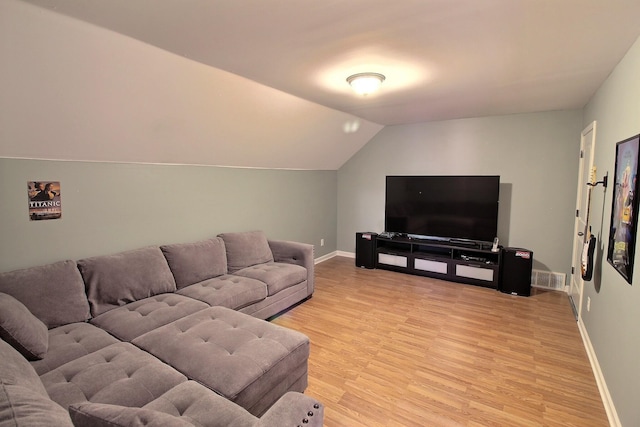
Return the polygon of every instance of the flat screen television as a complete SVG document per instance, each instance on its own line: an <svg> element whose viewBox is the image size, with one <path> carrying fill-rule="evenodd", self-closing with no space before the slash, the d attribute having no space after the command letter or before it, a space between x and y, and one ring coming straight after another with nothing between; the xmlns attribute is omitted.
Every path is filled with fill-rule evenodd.
<svg viewBox="0 0 640 427"><path fill-rule="evenodd" d="M385 232L405 234L414 237L467 240L485 242L491 242L497 234L500 176L386 176Z"/></svg>

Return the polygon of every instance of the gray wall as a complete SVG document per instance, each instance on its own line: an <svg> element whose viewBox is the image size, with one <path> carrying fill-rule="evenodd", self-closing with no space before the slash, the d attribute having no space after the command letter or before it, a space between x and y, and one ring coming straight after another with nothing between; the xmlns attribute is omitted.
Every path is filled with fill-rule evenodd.
<svg viewBox="0 0 640 427"><path fill-rule="evenodd" d="M0 272L57 261L111 253L147 245L193 241L211 237L221 232L261 229L271 238L299 241L314 244L316 258L335 250L336 211L336 171L296 171L187 166L0 159ZM28 214L27 181L61 181L62 219L30 222ZM320 248L320 239L325 239L325 246Z"/></svg>
<svg viewBox="0 0 640 427"><path fill-rule="evenodd" d="M604 192L600 186L593 192L592 207L592 224L600 238L598 248L599 255L593 282L586 283L583 301L582 321L595 352L610 394L622 426L638 425L640 418L640 407L638 401L640 394L640 268L638 256L639 250L636 244L634 279L631 286L606 260L613 192L612 185ZM608 172L612 183L615 166L615 144L620 141L640 133L640 38L638 40L588 104L584 112L584 125L597 120L595 159L599 178ZM590 312L585 308L587 297L591 299Z"/></svg>
<svg viewBox="0 0 640 427"><path fill-rule="evenodd" d="M145 245L197 240L225 231L262 229L271 237L314 243L317 257L335 250L336 209L336 168L382 126L360 121L364 132L347 135L341 130L344 122L353 116L323 107L103 29L20 1L0 0L0 39L7 43L0 43L0 262L1 271L61 260L115 252ZM32 180L49 180L62 182L63 217L59 220L30 222L27 215L26 182ZM262 169L160 165L166 163L266 167Z"/></svg>
<svg viewBox="0 0 640 427"><path fill-rule="evenodd" d="M385 175L440 175L473 174L501 175L501 185L498 237L503 245L523 247L534 250L534 268L570 274L575 211L579 146L582 123L581 111L564 111L467 119L386 127L338 171L338 250L354 252L356 231L384 231L384 219Z"/></svg>

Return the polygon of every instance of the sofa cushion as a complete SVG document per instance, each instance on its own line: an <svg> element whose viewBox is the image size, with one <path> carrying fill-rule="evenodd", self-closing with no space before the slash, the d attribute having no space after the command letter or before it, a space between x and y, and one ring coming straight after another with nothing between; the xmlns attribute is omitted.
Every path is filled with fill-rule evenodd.
<svg viewBox="0 0 640 427"><path fill-rule="evenodd" d="M148 409L127 407L116 405L85 402L84 403L74 404L69 407L69 411L74 427L140 427L144 426L153 427L193 427L194 425L181 418L160 412Z"/></svg>
<svg viewBox="0 0 640 427"><path fill-rule="evenodd" d="M209 307L207 303L173 293L167 293L154 296L133 302L106 312L92 319L91 323L108 332L123 341L130 341L134 338L156 328L188 315Z"/></svg>
<svg viewBox="0 0 640 427"><path fill-rule="evenodd" d="M8 294L0 293L0 337L11 345L29 360L42 359L48 348L48 331L45 324L30 313L28 309L20 302Z"/></svg>
<svg viewBox="0 0 640 427"><path fill-rule="evenodd" d="M233 274L240 276L256 279L266 283L269 296L274 295L282 290L300 283L307 279L307 270L303 267L298 265L285 263L268 262L251 266L237 271Z"/></svg>
<svg viewBox="0 0 640 427"><path fill-rule="evenodd" d="M309 340L305 335L224 307L212 307L171 323L134 339L132 343L154 355L177 369L190 379L195 380L247 409L254 414L260 413L278 399L267 402L261 400L270 390L282 387L281 394L288 391L288 387L298 380L301 374L292 375L300 371L305 374L309 352Z"/></svg>
<svg viewBox="0 0 640 427"><path fill-rule="evenodd" d="M28 361L6 342L0 340L0 426L32 426L39 427L60 426L64 427L72 425L66 410L54 402L50 400L40 379Z"/></svg>
<svg viewBox="0 0 640 427"><path fill-rule="evenodd" d="M233 273L244 268L254 265L274 261L273 255L270 248L265 234L261 231L252 231L248 232L224 233L219 235L224 241L227 256L228 272Z"/></svg>
<svg viewBox="0 0 640 427"><path fill-rule="evenodd" d="M251 427L259 420L244 409L198 383L194 381L187 381L176 386L160 397L144 406L145 409L149 409L165 413L188 420L197 426L208 427ZM277 423L273 426L282 426L287 424Z"/></svg>
<svg viewBox="0 0 640 427"><path fill-rule="evenodd" d="M31 364L40 376L70 361L74 360L112 344L119 342L117 339L105 331L95 326L88 323L74 323L55 328L48 331L48 350L45 356L40 360L32 361Z"/></svg>
<svg viewBox="0 0 640 427"><path fill-rule="evenodd" d="M294 306L299 302L307 298L307 282L303 282L297 285L289 287L281 291L276 295L267 297L263 300L251 305L238 310L237 311L250 315L253 317L261 319L268 319Z"/></svg>
<svg viewBox="0 0 640 427"><path fill-rule="evenodd" d="M262 300L267 297L267 287L265 283L250 278L232 275L223 275L191 285L177 291L178 294L184 295L204 302L212 306L222 306L237 310Z"/></svg>
<svg viewBox="0 0 640 427"><path fill-rule="evenodd" d="M0 292L11 295L25 305L29 311L50 328L71 323L87 321L90 317L89 306L85 292L84 284L74 261L63 261L52 264L8 272L0 274Z"/></svg>
<svg viewBox="0 0 640 427"><path fill-rule="evenodd" d="M66 408L72 404L86 401L140 407L160 396L179 383L186 381L184 376L168 365L161 362L146 352L128 343L116 343L63 365L45 374L40 377L51 399Z"/></svg>
<svg viewBox="0 0 640 427"><path fill-rule="evenodd" d="M70 405L69 410L75 427L188 427L192 426L205 427L287 427L302 426L319 427L323 426L324 406L317 400L299 393L289 392L283 396L259 419L252 415L242 408L194 381L187 381L176 386L160 397L141 408L137 408L87 402Z"/></svg>
<svg viewBox="0 0 640 427"><path fill-rule="evenodd" d="M10 345L4 341L0 340L0 381L5 384L10 385L18 385L27 389L36 394L47 397L47 393L39 377L34 369L22 355Z"/></svg>
<svg viewBox="0 0 640 427"><path fill-rule="evenodd" d="M323 426L324 407L320 402L308 396L295 392L287 392L259 419L252 415L242 408L194 381L188 381L173 388L159 398L144 406L145 409L151 409L185 419L197 426L206 427L283 427L306 426L319 427Z"/></svg>
<svg viewBox="0 0 640 427"><path fill-rule="evenodd" d="M73 425L68 413L65 409L45 396L35 393L28 388L20 385L8 384L0 379L0 426L18 426L41 427L72 427Z"/></svg>
<svg viewBox="0 0 640 427"><path fill-rule="evenodd" d="M284 263L300 265L307 270L307 280L308 294L311 295L314 290L314 270L315 264L314 245L298 242L278 240L269 240L268 242L274 257L274 261Z"/></svg>
<svg viewBox="0 0 640 427"><path fill-rule="evenodd" d="M176 291L175 281L167 262L159 247L147 247L111 255L99 256L78 261L78 266L86 285L86 290L91 308L91 313L94 317L111 309L158 294Z"/></svg>
<svg viewBox="0 0 640 427"><path fill-rule="evenodd" d="M179 289L189 285L222 275L227 273L227 262L224 242L221 238L217 237L212 239L191 243L165 245L160 247L167 261L175 279L178 290Z"/></svg>

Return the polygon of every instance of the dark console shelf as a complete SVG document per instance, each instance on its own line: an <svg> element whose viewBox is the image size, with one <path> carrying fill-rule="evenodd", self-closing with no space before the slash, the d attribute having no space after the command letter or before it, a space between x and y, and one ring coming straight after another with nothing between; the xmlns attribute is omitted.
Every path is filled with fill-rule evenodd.
<svg viewBox="0 0 640 427"><path fill-rule="evenodd" d="M378 236L376 240L376 264L378 268L431 277L452 281L494 288L498 288L500 274L501 249L494 253L491 249L491 244L460 241L449 241L431 240L402 237L386 237Z"/></svg>

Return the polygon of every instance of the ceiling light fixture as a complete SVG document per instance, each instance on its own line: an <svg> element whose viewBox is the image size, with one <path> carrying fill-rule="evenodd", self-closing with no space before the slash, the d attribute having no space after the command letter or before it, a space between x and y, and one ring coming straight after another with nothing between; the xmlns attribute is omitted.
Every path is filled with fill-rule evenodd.
<svg viewBox="0 0 640 427"><path fill-rule="evenodd" d="M366 72L368 73L360 73L352 75L347 78L347 81L358 94L365 96L377 90L385 79L384 75L377 73Z"/></svg>

